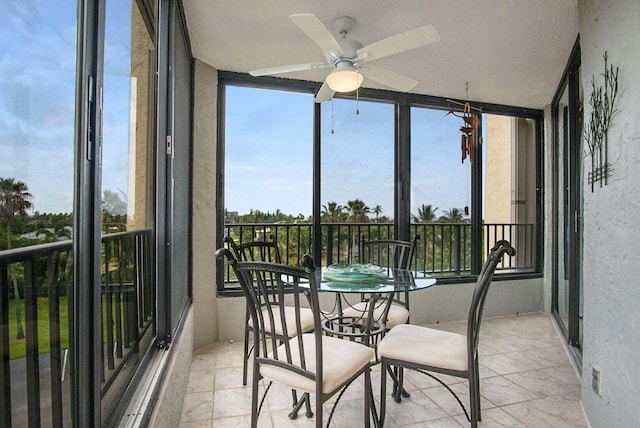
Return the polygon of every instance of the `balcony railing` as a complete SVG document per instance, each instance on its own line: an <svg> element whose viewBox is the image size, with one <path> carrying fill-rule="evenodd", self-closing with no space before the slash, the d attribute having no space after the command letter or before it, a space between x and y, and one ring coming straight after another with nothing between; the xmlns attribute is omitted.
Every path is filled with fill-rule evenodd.
<svg viewBox="0 0 640 428"><path fill-rule="evenodd" d="M0 392L0 416L7 426L70 426L70 398L71 394L69 344L73 328L73 270L72 241L66 241L0 251L0 372L4 381ZM103 412L108 413L122 394L123 389L128 383L145 348L142 342L150 340L154 306L151 243L150 231L136 231L104 235L101 242L102 259L101 287L103 348L100 370ZM24 311L23 330L25 340L10 340L17 334L16 309Z"/></svg>
<svg viewBox="0 0 640 428"><path fill-rule="evenodd" d="M412 223L410 227L411 236L419 235L413 269L439 277L453 277L471 274L471 225L467 223L455 223L435 222L433 223ZM226 223L225 228L225 235L231 237L238 243L260 240L276 239L284 262L294 264L307 252L311 252L313 235L311 223ZM361 236L368 240L394 238L394 225L390 223L323 223L321 226L322 252L321 256L322 264L357 262L358 252ZM512 258L507 258L498 266L497 271L521 272L533 272L535 268L535 232L533 224L485 223L483 227L483 254L488 254L490 247L498 240L507 238L517 250L517 255ZM228 266L225 272L222 290L237 288L237 284Z"/></svg>

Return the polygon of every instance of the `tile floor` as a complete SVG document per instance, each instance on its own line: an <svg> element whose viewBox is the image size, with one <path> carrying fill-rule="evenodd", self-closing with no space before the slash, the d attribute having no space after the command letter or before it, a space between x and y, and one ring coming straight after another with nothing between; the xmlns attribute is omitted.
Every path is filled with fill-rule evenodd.
<svg viewBox="0 0 640 428"><path fill-rule="evenodd" d="M482 412L482 427L587 427L580 402L580 382L549 316L542 314L528 314L516 316L483 319L480 349ZM250 427L250 386L242 387L242 342L213 344L196 352L192 363L189 383L185 397L180 427ZM453 397L440 385L422 374L407 371L405 385L412 396L398 404L388 398L385 427L459 427L470 426L461 409ZM259 419L259 427L314 427L314 419L307 419L302 412L297 420L288 420L291 392L274 384L268 394ZM350 428L364 426L363 405L363 381L356 381L342 397L331 422L331 426ZM443 378L467 405L468 392L466 381L447 376ZM372 383L376 401L379 407L380 372L379 365L372 368ZM437 328L464 333L465 322L440 323ZM330 410L330 404L325 406L325 422Z"/></svg>

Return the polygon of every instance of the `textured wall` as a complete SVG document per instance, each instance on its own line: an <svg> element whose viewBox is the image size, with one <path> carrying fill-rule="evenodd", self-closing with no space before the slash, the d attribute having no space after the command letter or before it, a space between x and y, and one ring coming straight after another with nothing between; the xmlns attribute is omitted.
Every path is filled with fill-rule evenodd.
<svg viewBox="0 0 640 428"><path fill-rule="evenodd" d="M466 319L471 301L474 284L457 284L437 285L428 289L412 292L410 296L411 323L421 325L433 323ZM489 317L542 311L543 294L543 279L530 279L514 281L493 281L485 305L484 316ZM219 340L226 341L233 339L238 341L242 340L245 311L244 298L236 298L220 297L218 306ZM323 308L330 309L333 305L333 293L321 293L321 303ZM360 296L354 293L354 299Z"/></svg>
<svg viewBox="0 0 640 428"><path fill-rule="evenodd" d="M195 317L194 328L194 342L195 350L218 340L218 334L214 255L215 251L216 209L215 199L216 179L216 129L217 95L217 71L202 61L195 59L194 106L193 198L193 252L193 301Z"/></svg>
<svg viewBox="0 0 640 428"><path fill-rule="evenodd" d="M149 423L149 427L160 428L169 428L179 426L182 412L184 397L190 374L191 363L193 354L193 312L192 307L187 313L184 320L184 327L179 335L173 342L169 351L171 355L165 371L165 376L162 381L162 385L157 400L153 405L153 411Z"/></svg>
<svg viewBox="0 0 640 428"><path fill-rule="evenodd" d="M619 67L619 96L618 111L609 134L609 159L613 169L608 185L591 192L586 182L586 175L590 167L590 160L587 156L584 161L584 257L583 266L584 288L584 305L583 404L593 427L640 426L640 378L638 366L640 359L640 285L638 279L638 266L640 262L640 229L637 215L640 202L640 187L637 180L640 164L640 59L638 45L640 38L640 0L588 0L579 2L580 29L582 57L582 83L585 90L585 121L589 118L590 108L587 103L591 92L591 80L593 75L600 84L604 67L603 53L607 50L609 63ZM591 390L591 371L594 364L602 369L602 398Z"/></svg>

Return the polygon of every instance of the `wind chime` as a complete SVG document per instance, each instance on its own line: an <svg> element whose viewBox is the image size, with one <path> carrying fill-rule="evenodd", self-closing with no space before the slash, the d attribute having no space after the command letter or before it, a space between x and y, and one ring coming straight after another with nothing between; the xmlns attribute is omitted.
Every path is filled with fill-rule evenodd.
<svg viewBox="0 0 640 428"><path fill-rule="evenodd" d="M447 115L450 114L463 119L463 126L460 127L461 134L461 162L463 163L468 156L471 163L474 158L474 151L477 145L478 144L482 144L482 137L478 135L478 128L481 121L473 110L480 112L482 111L481 109L471 106L469 102L462 103L454 100L446 99L450 104L454 104L462 108L462 113L457 109L450 109ZM468 98L468 81L466 84L466 88L467 100Z"/></svg>
<svg viewBox="0 0 640 428"><path fill-rule="evenodd" d="M482 137L478 135L480 120L477 112L481 113L482 109L472 106L468 101L464 103L448 99L446 101L457 106L450 109L447 114L451 114L464 120L463 124L460 128L461 134L461 164L468 157L472 164L474 157L474 152L478 144L482 144ZM470 213L468 205L464 207L464 212L467 217ZM468 82L466 82L466 99L468 99ZM470 182L467 176L467 184ZM463 109L460 113L460 107Z"/></svg>

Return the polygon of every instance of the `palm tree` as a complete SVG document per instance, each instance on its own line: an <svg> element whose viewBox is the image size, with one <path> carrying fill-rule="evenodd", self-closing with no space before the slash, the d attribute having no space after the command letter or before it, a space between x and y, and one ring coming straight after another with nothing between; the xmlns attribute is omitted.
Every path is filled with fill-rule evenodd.
<svg viewBox="0 0 640 428"><path fill-rule="evenodd" d="M452 224L447 229L443 229L443 251L448 250L452 254L460 254L461 250L459 246L462 245L460 241L462 237L461 235L463 232L460 223L467 223L470 221L466 217L463 210L456 208L451 208L448 210L444 211L443 215L439 218L439 221ZM452 269L460 269L460 260L456 257L454 266L451 266Z"/></svg>
<svg viewBox="0 0 640 428"><path fill-rule="evenodd" d="M438 220L449 223L463 223L468 221L464 213L464 211L457 208L451 208L450 210L446 210L443 214Z"/></svg>
<svg viewBox="0 0 640 428"><path fill-rule="evenodd" d="M363 223L371 221L368 216L371 210L360 198L347 202L347 208L349 215L349 223ZM359 226L352 226L353 231L351 234L351 250L353 255L358 254L358 250L360 235L358 232Z"/></svg>
<svg viewBox="0 0 640 428"><path fill-rule="evenodd" d="M431 204L426 205L422 204L418 209L418 215L412 215L412 218L415 223L428 223L436 221L436 214L435 214L439 207L433 208Z"/></svg>
<svg viewBox="0 0 640 428"><path fill-rule="evenodd" d="M58 224L53 227L49 228L41 228L35 233L38 238L41 234L45 239L48 242L54 242L62 240L70 240L72 237L72 231L71 227L63 224Z"/></svg>
<svg viewBox="0 0 640 428"><path fill-rule="evenodd" d="M340 222L343 215L345 207L341 206L336 202L330 201L326 205L322 205L322 214L323 220L327 220L330 222Z"/></svg>
<svg viewBox="0 0 640 428"><path fill-rule="evenodd" d="M369 221L368 215L371 211L369 207L360 199L355 199L347 202L347 207L349 214L349 218L351 223L367 222Z"/></svg>
<svg viewBox="0 0 640 428"><path fill-rule="evenodd" d="M378 223L380 214L383 212L381 205L376 205L372 210L373 214L375 215L376 223Z"/></svg>
<svg viewBox="0 0 640 428"><path fill-rule="evenodd" d="M32 196L28 191L27 185L23 182L17 181L13 178L0 178L0 218L4 223L6 230L7 248L11 249L11 220L17 215L23 218L27 216L27 210L32 208L31 198ZM15 272L14 264L10 264L10 271L13 282L14 296L17 326L16 339L22 339L25 337L21 320L20 299Z"/></svg>

